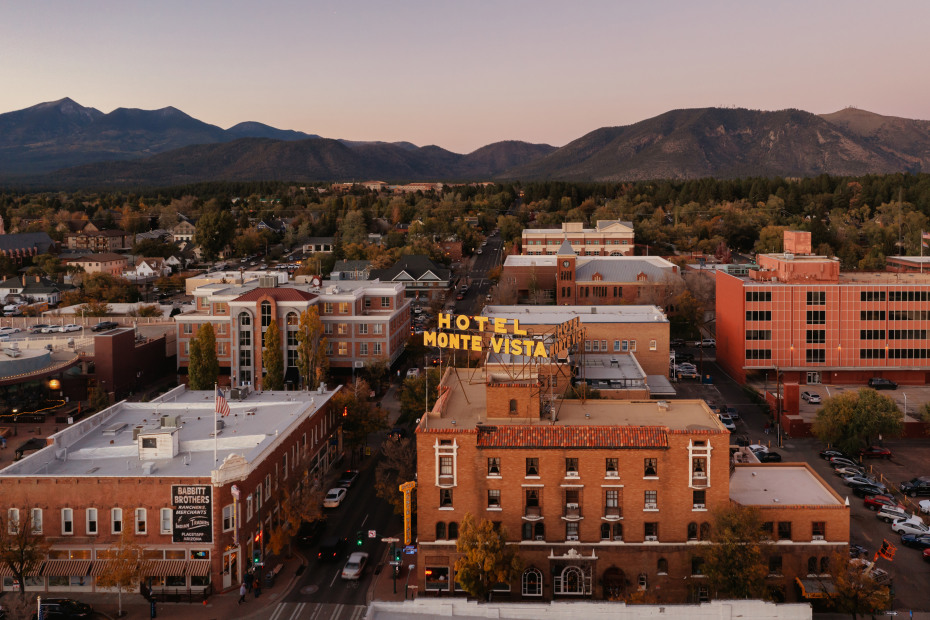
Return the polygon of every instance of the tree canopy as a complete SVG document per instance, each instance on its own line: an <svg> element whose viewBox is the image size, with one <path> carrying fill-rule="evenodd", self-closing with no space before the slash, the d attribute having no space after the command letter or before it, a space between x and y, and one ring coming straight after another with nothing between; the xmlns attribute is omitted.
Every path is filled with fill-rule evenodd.
<svg viewBox="0 0 930 620"><path fill-rule="evenodd" d="M212 389L216 384L219 373L219 364L216 353L216 340L214 331L211 322L201 324L195 337L190 340L189 345L188 386L190 390L205 390Z"/></svg>
<svg viewBox="0 0 930 620"><path fill-rule="evenodd" d="M5 567L20 584L25 583L24 576L36 574L46 558L50 546L49 542L41 532L42 526L33 522L33 514L31 508L10 508L6 506L0 511L0 567ZM25 588L20 588L19 594L21 601L25 601Z"/></svg>
<svg viewBox="0 0 930 620"><path fill-rule="evenodd" d="M390 437L381 445L382 456L378 463L376 470L376 494L391 504L396 514L403 514L403 495L398 489L402 483L415 480L417 456L414 438L402 438ZM413 509L416 513L416 492L412 496L414 502Z"/></svg>
<svg viewBox="0 0 930 620"><path fill-rule="evenodd" d="M757 509L733 504L715 513L711 530L711 545L701 548L704 564L704 570L709 584L720 598L766 598L765 578L767 574L765 545L767 541Z"/></svg>
<svg viewBox="0 0 930 620"><path fill-rule="evenodd" d="M328 369L328 358L326 354L326 340L323 336L323 326L319 316L319 309L315 306L310 306L300 315L297 334L297 368L304 386L308 389L315 389L325 377Z"/></svg>
<svg viewBox="0 0 930 620"><path fill-rule="evenodd" d="M456 545L456 551L461 555L454 564L456 580L468 594L480 600L488 600L494 586L499 583L508 584L520 574L523 569L523 563L520 557L516 555L514 548L507 544L507 533L504 527L496 528L493 522L487 519L479 521L470 513L466 513L462 521Z"/></svg>
<svg viewBox="0 0 930 620"><path fill-rule="evenodd" d="M262 362L265 373L262 382L262 389L267 390L280 390L284 389L284 372L281 336L276 320L272 320L268 326L265 333L265 346L262 353Z"/></svg>
<svg viewBox="0 0 930 620"><path fill-rule="evenodd" d="M847 391L825 400L812 426L812 433L823 442L834 446L848 454L856 454L860 449L869 446L880 434L884 437L894 437L900 435L903 429L903 416L894 400L870 388L864 387L855 392Z"/></svg>
<svg viewBox="0 0 930 620"><path fill-rule="evenodd" d="M200 247L205 257L209 260L215 259L226 246L233 242L236 228L236 222L232 214L227 211L221 210L219 211L209 211L204 213L197 222L194 240Z"/></svg>

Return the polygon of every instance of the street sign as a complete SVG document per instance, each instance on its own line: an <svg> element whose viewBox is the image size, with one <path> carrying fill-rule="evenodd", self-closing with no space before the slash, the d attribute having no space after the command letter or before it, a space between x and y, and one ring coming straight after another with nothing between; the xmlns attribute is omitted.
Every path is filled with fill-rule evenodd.
<svg viewBox="0 0 930 620"><path fill-rule="evenodd" d="M417 548L416 547L411 545L412 546L408 546L404 547L404 553L409 555L418 553L417 552Z"/></svg>
<svg viewBox="0 0 930 620"><path fill-rule="evenodd" d="M387 543L395 543L400 541L400 539L395 537L385 537L387 538L382 538L381 541Z"/></svg>
<svg viewBox="0 0 930 620"><path fill-rule="evenodd" d="M376 530L368 530L368 538L371 539L377 538Z"/></svg>

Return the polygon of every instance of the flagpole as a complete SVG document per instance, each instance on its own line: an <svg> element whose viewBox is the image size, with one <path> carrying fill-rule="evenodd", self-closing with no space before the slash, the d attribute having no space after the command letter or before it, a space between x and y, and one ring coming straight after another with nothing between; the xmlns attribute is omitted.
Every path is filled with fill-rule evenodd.
<svg viewBox="0 0 930 620"><path fill-rule="evenodd" d="M218 391L218 383L215 383L214 392L214 400L215 402L214 409L214 463L216 466L218 460L217 453L217 415L218 403L217 399Z"/></svg>

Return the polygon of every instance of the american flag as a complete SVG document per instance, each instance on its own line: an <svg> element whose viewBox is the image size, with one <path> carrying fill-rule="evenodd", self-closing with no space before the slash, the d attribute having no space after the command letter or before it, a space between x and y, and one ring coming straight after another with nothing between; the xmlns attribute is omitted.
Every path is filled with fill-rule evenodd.
<svg viewBox="0 0 930 620"><path fill-rule="evenodd" d="M230 415L230 408L226 399L221 389L217 387L216 392L215 408L215 412L220 414L224 417Z"/></svg>
<svg viewBox="0 0 930 620"><path fill-rule="evenodd" d="M921 235L922 239L926 240L930 240L930 233L922 231L921 230Z"/></svg>

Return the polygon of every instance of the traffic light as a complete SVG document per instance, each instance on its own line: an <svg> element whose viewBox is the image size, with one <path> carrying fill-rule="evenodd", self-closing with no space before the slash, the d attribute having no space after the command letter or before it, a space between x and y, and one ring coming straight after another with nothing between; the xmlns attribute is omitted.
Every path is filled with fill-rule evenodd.
<svg viewBox="0 0 930 620"><path fill-rule="evenodd" d="M346 407L345 405L344 410L342 414L342 417L346 417L348 416L347 405Z"/></svg>
<svg viewBox="0 0 930 620"><path fill-rule="evenodd" d="M258 565L262 563L261 550L262 549L256 548L253 551L253 564Z"/></svg>
<svg viewBox="0 0 930 620"><path fill-rule="evenodd" d="M400 562L401 560L402 552L400 548L395 548L394 553L394 558L393 558L395 562Z"/></svg>
<svg viewBox="0 0 930 620"><path fill-rule="evenodd" d="M360 547L363 545L363 532L359 530L356 534L356 545Z"/></svg>

